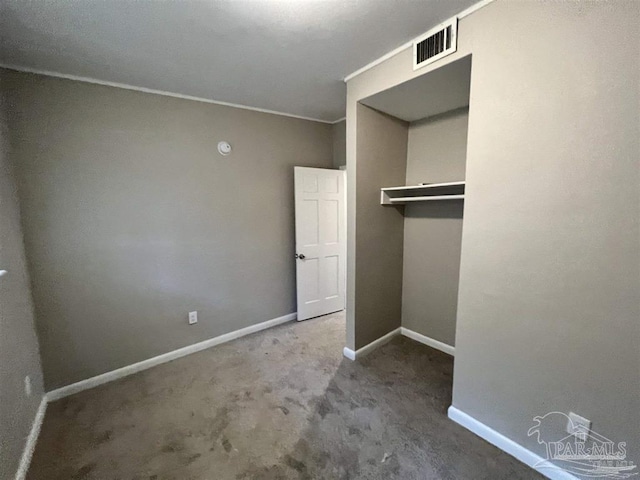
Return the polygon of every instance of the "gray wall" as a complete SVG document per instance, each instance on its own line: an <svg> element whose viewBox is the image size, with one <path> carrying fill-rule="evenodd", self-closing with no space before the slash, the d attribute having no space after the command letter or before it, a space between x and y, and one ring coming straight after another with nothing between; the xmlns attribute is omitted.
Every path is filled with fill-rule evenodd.
<svg viewBox="0 0 640 480"><path fill-rule="evenodd" d="M338 168L346 165L346 120L342 121L332 125L333 145L333 167L337 169Z"/></svg>
<svg viewBox="0 0 640 480"><path fill-rule="evenodd" d="M369 189L376 185L366 181L367 160L355 148L358 141L358 100L473 53L466 178L467 184L460 278L453 399L454 406L536 453L544 455L544 447L526 434L534 416L553 411L574 411L592 420L594 431L613 440L627 442L629 460L640 462L640 431L637 426L640 409L640 241L639 114L640 4L636 2L496 1L459 21L457 53L417 71L412 71L411 50L405 50L348 82L347 110L348 188ZM368 267L355 243L349 239L349 275L366 276ZM371 337L368 318L350 314L348 328L360 336ZM359 205L348 205L349 228L361 227ZM384 289L371 289L369 296L384 295ZM615 31L615 35L594 35L593 31Z"/></svg>
<svg viewBox="0 0 640 480"><path fill-rule="evenodd" d="M459 201L411 203L405 206L404 227L404 257L402 303L402 326L451 346L455 345L455 333L462 234L463 202ZM406 185L416 185L423 181L433 183L465 180L465 174L468 116L468 108L456 110L409 124Z"/></svg>
<svg viewBox="0 0 640 480"><path fill-rule="evenodd" d="M380 202L380 187L403 184L406 172L408 123L358 104L358 155L366 160L366 167L357 173L359 181L356 193L358 220L356 239L358 253L353 308L348 308L347 315L351 312L361 318L366 318L367 325L361 333L356 330L356 338L349 338L352 333L348 332L348 342L354 340L351 348L358 349L394 329L400 327L401 319L403 241L403 222L402 207L381 207Z"/></svg>
<svg viewBox="0 0 640 480"><path fill-rule="evenodd" d="M47 390L55 388L254 324L295 312L293 166L332 167L332 133L330 125L191 101L40 76L3 71L11 100L10 125L14 148L12 159L17 169L27 253L29 259ZM220 139L232 143L233 154L222 158L215 149ZM187 325L187 311L199 311L199 324Z"/></svg>
<svg viewBox="0 0 640 480"><path fill-rule="evenodd" d="M33 315L33 309L29 278L26 265L16 189L11 169L7 160L8 142L4 111L5 102L1 94L4 84L0 78L0 270L8 270L8 274L0 278L0 478L7 479L14 478L25 443L43 395L42 375ZM32 395L27 397L25 391L25 378L28 374L32 380Z"/></svg>

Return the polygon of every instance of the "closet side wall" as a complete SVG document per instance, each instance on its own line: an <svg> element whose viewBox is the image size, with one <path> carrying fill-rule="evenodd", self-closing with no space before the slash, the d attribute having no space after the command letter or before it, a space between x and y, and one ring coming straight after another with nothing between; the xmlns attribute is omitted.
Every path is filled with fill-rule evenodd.
<svg viewBox="0 0 640 480"><path fill-rule="evenodd" d="M380 187L404 184L406 172L408 123L359 104L357 112L358 118L357 153L362 162L358 166L357 174L358 180L356 192L356 246L357 250L355 288L355 314L360 318L366 318L366 322L359 323L355 331L354 345L356 349L360 348L401 326L403 247L404 218L401 207L381 207L380 202Z"/></svg>
<svg viewBox="0 0 640 480"><path fill-rule="evenodd" d="M455 335L464 202L458 201L412 203L405 206L402 314L402 326L421 334L454 347ZM423 182L433 183L465 180L465 174L468 116L468 108L463 108L412 123L409 128L406 185L414 185Z"/></svg>

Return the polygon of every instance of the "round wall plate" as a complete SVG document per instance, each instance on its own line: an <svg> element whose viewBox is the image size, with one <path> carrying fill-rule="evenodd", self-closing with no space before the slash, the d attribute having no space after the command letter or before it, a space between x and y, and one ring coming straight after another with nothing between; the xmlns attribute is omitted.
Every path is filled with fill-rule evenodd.
<svg viewBox="0 0 640 480"><path fill-rule="evenodd" d="M217 147L218 151L221 155L226 156L230 154L232 149L231 145L227 142L225 141L220 141Z"/></svg>

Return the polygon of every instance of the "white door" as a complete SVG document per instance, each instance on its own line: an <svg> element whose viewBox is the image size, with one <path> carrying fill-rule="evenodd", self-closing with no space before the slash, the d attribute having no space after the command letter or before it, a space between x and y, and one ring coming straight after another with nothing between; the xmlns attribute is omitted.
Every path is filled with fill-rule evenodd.
<svg viewBox="0 0 640 480"><path fill-rule="evenodd" d="M345 171L302 167L295 167L295 198L297 297L297 310L298 320L303 320L345 309L346 256L345 179Z"/></svg>

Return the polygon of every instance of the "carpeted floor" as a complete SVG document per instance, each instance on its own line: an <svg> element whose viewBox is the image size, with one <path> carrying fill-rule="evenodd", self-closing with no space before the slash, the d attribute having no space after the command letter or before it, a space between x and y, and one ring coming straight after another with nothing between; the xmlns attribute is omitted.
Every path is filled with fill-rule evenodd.
<svg viewBox="0 0 640 480"><path fill-rule="evenodd" d="M473 479L540 479L539 475L448 419L445 412L451 401L452 357L401 336L356 363L342 358L345 335L345 320L342 313L298 323L291 323L225 344L50 404L27 479L32 480L128 480L357 479L378 480Z"/></svg>

